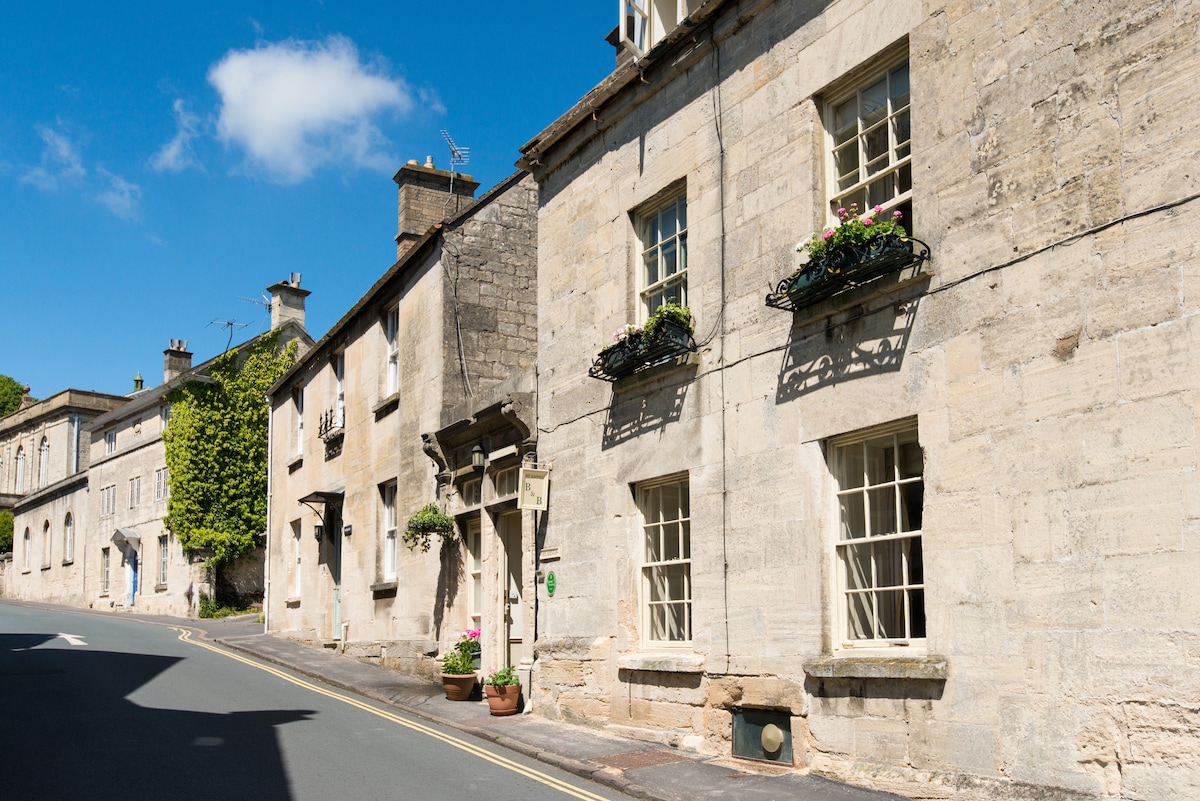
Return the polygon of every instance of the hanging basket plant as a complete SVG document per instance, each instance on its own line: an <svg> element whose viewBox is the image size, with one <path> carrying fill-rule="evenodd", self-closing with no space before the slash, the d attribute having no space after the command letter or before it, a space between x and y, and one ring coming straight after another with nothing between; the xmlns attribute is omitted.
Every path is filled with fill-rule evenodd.
<svg viewBox="0 0 1200 801"><path fill-rule="evenodd" d="M435 503L429 502L408 519L402 539L410 551L419 547L423 552L429 552L431 537L435 534L439 536L444 544L452 544L457 540L454 519L440 510Z"/></svg>

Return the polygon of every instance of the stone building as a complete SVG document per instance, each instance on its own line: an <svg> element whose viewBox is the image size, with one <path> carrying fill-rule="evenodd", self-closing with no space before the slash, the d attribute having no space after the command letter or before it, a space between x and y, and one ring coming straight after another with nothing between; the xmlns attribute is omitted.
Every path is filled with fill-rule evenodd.
<svg viewBox="0 0 1200 801"><path fill-rule="evenodd" d="M468 177L411 161L397 173L399 207L398 260L271 390L270 505L267 630L291 637L339 644L343 650L419 674L437 670L433 658L467 628L483 627L484 666L532 662L532 515L515 510L515 469L531 447L534 429L532 397L536 325L534 267L536 192L530 177L518 172L472 202L477 184ZM441 547L436 535L428 552L404 547L405 520L430 501L456 518L454 542Z"/></svg>
<svg viewBox="0 0 1200 801"><path fill-rule="evenodd" d="M86 472L89 461L88 438L85 429L88 422L128 401L123 397L69 388L41 401L23 402L18 410L0 420L0 499L4 500L0 507L11 509L14 515L13 561L8 564L8 577L2 592L10 597L39 598L60 602L81 601L82 567L76 560L77 543L81 542L87 525L83 500L87 485Z"/></svg>
<svg viewBox="0 0 1200 801"><path fill-rule="evenodd" d="M1118 4L708 1L702 4L632 1L612 40L625 52L614 72L521 151L538 184L538 458L551 464L553 484L535 568L557 580L537 587L533 711L721 755L747 756L932 797L1181 799L1199 797L1200 707L1197 403L1200 290L1197 125L1188 100L1197 94L1200 7L1147 0ZM899 211L912 238L805 266L795 243L836 224L852 202L880 224ZM623 365L600 353L615 329L642 323L667 300L691 307L695 332L637 346Z"/></svg>
<svg viewBox="0 0 1200 801"><path fill-rule="evenodd" d="M83 590L89 606L133 610L144 613L187 616L196 612L200 595L215 595L214 578L204 564L208 553L185 553L173 533L162 524L171 490L162 435L170 423L169 392L188 381L205 381L214 359L193 368L186 340L172 340L164 353L164 383L136 394L128 403L90 423L92 456L89 477L88 515L99 535L89 546L90 565ZM296 340L301 354L314 344L304 327L306 290L300 288L300 275L296 274L266 289L271 297L271 334L276 335L281 349ZM262 551L245 556L227 569L247 595L263 589ZM242 355L260 336L236 346Z"/></svg>

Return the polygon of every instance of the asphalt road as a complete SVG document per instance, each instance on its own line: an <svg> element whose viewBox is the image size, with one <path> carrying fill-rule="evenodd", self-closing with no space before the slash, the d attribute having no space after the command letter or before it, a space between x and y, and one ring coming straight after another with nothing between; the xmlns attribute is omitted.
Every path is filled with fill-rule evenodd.
<svg viewBox="0 0 1200 801"><path fill-rule="evenodd" d="M0 605L0 798L9 801L54 799L131 801L166 799L277 801L471 798L520 801L616 801L626 796L508 751L289 673L198 641L186 631L109 616Z"/></svg>

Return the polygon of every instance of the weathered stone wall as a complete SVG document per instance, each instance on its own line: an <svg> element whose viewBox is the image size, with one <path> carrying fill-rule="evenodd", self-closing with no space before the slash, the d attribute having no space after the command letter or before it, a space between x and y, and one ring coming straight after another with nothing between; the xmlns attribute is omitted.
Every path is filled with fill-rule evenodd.
<svg viewBox="0 0 1200 801"><path fill-rule="evenodd" d="M468 622L463 597L463 556L457 546L441 553L436 538L428 553L398 545L397 579L385 582L381 485L397 481L396 517L401 534L407 518L428 501L447 502L437 480L438 466L425 451L422 436L499 401L506 389L531 388L535 324L533 291L536 193L530 178L504 183L483 197L472 210L447 224L443 246L408 255L364 301L357 311L274 397L272 409L270 591L268 628L291 637L328 640L342 637L333 627L332 543L328 535L319 545L313 537L316 514L296 501L312 491L344 490L343 521L354 530L342 543L340 621L346 624L346 652L413 673L431 675L439 643L454 642ZM317 436L317 417L332 407L335 384L329 354L339 349L345 354L346 415L344 436L329 448ZM387 352L382 323L385 308L399 306L400 392L389 400L383 393ZM292 390L304 386L305 440L302 457L296 458ZM294 521L301 527L301 592L294 593ZM471 388L463 381L464 364Z"/></svg>
<svg viewBox="0 0 1200 801"><path fill-rule="evenodd" d="M754 3L714 23L720 64L703 29L692 52L653 68L549 152L539 170L539 453L555 465L544 545L559 549L557 593L539 597L539 659L532 696L538 713L600 723L716 753L729 753L729 712L739 704L790 710L799 764L825 773L919 790L930 797L1185 798L1200 793L1200 782L1184 755L1196 753L1197 630L1196 443L1197 177L1197 121L1187 110L1199 66L1195 51L1200 15L1193 3L1144 2L1083 8L1053 4ZM763 306L763 295L798 265L794 243L825 222L821 93L873 59L907 51L913 77L913 233L932 247L930 272L909 284L788 315ZM816 677L803 664L837 655L834 560L837 508L823 444L829 437L915 416L925 457L924 546L928 653L947 660L945 679ZM611 386L586 378L587 365L615 328L635 319L638 249L630 211L677 180L686 179L690 236L689 297L697 318L698 362ZM686 652L660 664L642 645L639 595L641 534L633 484L682 471L691 479L693 640Z"/></svg>
<svg viewBox="0 0 1200 801"><path fill-rule="evenodd" d="M13 552L14 556L5 594L9 597L73 605L84 605L83 578L85 561L87 480L78 476L27 496L15 507ZM68 514L73 528L73 541L70 553L65 537ZM28 558L25 553L25 532L28 528L30 535ZM49 536L48 548L43 539Z"/></svg>

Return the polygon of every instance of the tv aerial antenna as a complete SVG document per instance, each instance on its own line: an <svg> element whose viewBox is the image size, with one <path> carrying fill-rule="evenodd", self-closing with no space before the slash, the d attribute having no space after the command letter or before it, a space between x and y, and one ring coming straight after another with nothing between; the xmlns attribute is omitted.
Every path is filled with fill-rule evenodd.
<svg viewBox="0 0 1200 801"><path fill-rule="evenodd" d="M211 321L206 327L210 327L214 325L218 325L229 329L229 335L225 351L227 352L231 344L234 327L245 327L249 324L237 322L235 318L227 321L215 320Z"/></svg>
<svg viewBox="0 0 1200 801"><path fill-rule="evenodd" d="M458 199L454 194L454 179L457 173L455 168L465 166L469 162L470 148L457 145L447 130L442 129L441 133L449 148L450 154L450 191L443 206L443 222L446 218L446 208L452 198L456 199L456 214L459 210Z"/></svg>
<svg viewBox="0 0 1200 801"><path fill-rule="evenodd" d="M262 307L269 311L271 308L271 302L268 296L264 292L259 299L249 298L240 295L238 299L245 302L254 304Z"/></svg>

